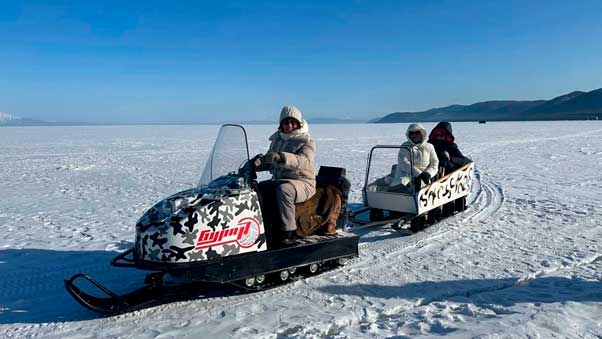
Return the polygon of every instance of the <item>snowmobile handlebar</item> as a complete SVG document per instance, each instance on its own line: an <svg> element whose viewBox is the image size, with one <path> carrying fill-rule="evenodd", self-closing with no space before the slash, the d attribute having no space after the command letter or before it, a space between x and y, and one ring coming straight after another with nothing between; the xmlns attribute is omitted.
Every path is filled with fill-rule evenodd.
<svg viewBox="0 0 602 339"><path fill-rule="evenodd" d="M257 179L257 171L256 167L254 163L254 159L250 159L250 160L245 161L238 171L238 175L243 177L244 178L246 183L249 185L256 179Z"/></svg>

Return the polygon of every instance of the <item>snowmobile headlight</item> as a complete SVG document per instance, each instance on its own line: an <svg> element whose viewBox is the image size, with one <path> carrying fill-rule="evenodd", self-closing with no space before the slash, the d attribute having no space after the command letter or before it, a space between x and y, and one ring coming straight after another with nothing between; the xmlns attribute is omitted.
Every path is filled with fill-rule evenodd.
<svg viewBox="0 0 602 339"><path fill-rule="evenodd" d="M166 215L170 215L173 211L173 204L171 200L167 199L163 201L159 210L159 214L161 217Z"/></svg>
<svg viewBox="0 0 602 339"><path fill-rule="evenodd" d="M172 207L172 211L175 211L180 209L186 206L187 204L187 200L185 199L177 199L173 201Z"/></svg>

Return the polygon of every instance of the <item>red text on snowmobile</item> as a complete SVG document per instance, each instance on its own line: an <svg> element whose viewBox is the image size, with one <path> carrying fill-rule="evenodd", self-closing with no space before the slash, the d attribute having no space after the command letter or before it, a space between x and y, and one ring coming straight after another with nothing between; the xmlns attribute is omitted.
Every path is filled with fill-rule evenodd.
<svg viewBox="0 0 602 339"><path fill-rule="evenodd" d="M195 249L200 249L237 242L240 247L247 248L253 246L260 234L259 222L255 219L250 217L247 217L240 220L237 227L230 228L216 231L204 230L200 233Z"/></svg>

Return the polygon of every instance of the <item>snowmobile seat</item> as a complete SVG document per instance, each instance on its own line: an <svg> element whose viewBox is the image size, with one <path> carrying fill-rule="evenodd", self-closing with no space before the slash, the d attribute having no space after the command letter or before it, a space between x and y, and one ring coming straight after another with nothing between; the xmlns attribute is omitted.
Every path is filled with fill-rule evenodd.
<svg viewBox="0 0 602 339"><path fill-rule="evenodd" d="M338 179L346 176L346 169L337 167L325 166L321 166L318 172L318 176L316 178L319 184L336 184Z"/></svg>
<svg viewBox="0 0 602 339"><path fill-rule="evenodd" d="M346 203L350 190L350 183L346 176L346 169L344 168L325 166L321 166L319 170L317 175L316 180L317 187L321 187L332 186L336 187L340 191L342 200Z"/></svg>
<svg viewBox="0 0 602 339"><path fill-rule="evenodd" d="M335 235L337 222L341 213L346 213L346 202L350 188L350 183L345 177L345 169L335 167L321 166L316 179L316 193L310 198L303 202L295 204L296 210L296 217L297 235L302 238L318 233L329 235ZM273 227L278 223L276 213L274 209L266 206L275 206L275 196L269 189L259 196L262 207L264 221L266 225L266 230L269 234L269 239L278 239L280 232L279 227Z"/></svg>
<svg viewBox="0 0 602 339"><path fill-rule="evenodd" d="M391 167L390 174L388 174L392 177L394 177L395 173L397 169L398 164L393 164Z"/></svg>
<svg viewBox="0 0 602 339"><path fill-rule="evenodd" d="M304 202L296 204L297 235L301 237L306 237L313 234L321 230L330 235L336 234L336 226L341 210L346 213L344 206L346 203L350 189L350 182L345 178L346 171L344 168L325 166L321 166L318 173L316 180L317 185L316 192L311 198Z"/></svg>

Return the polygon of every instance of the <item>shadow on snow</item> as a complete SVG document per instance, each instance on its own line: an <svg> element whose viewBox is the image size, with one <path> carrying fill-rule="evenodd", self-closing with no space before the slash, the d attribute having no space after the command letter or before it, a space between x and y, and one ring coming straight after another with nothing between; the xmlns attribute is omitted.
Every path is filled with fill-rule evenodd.
<svg viewBox="0 0 602 339"><path fill-rule="evenodd" d="M62 322L87 320L102 317L98 314L87 310L75 302L64 288L63 280L79 272L86 272L119 294L139 287L142 283L145 272L133 269L111 267L108 262L119 253L112 251L62 251L42 249L9 249L0 251L0 324ZM328 286L320 288L321 292L337 295L349 295L393 299L405 299L420 306L436 301L450 301L462 303L469 303L488 308L494 308L498 305L511 306L521 303L592 302L602 302L602 282L560 277L545 277L523 282L515 278L416 282L395 286L387 286L375 284L363 284Z"/></svg>
<svg viewBox="0 0 602 339"><path fill-rule="evenodd" d="M79 272L89 273L93 277L117 292L121 292L139 286L143 280L144 272L132 269L110 267L109 261L119 253L112 251L63 251L43 249L9 249L0 251L0 309L0 324L23 323L38 323L85 320L100 317L97 313L89 311L77 303L64 288L64 280ZM119 249L125 246L128 244L120 244Z"/></svg>
<svg viewBox="0 0 602 339"><path fill-rule="evenodd" d="M102 314L91 311L77 303L65 289L63 281L80 272L85 273L117 294L122 295L144 286L144 277L150 272L131 268L112 267L109 262L120 252L112 251L62 251L43 249L0 250L0 310L0 324L67 322L87 320L108 317ZM190 299L199 300L208 298L233 296L248 292L227 285L210 287L209 292ZM83 279L78 279L76 285L82 290L95 296L106 297L102 292ZM130 243L124 243L117 247L125 249L134 245Z"/></svg>
<svg viewBox="0 0 602 339"><path fill-rule="evenodd" d="M319 289L323 292L336 295L346 295L392 299L406 299L418 305L425 305L432 302L451 301L461 303L470 303L483 307L490 308L500 305L507 307L522 303L530 303L583 302L602 302L602 281L590 281L577 278L553 277L543 277L526 281L521 281L515 278L462 280L414 282L397 286L387 286L375 284L363 284L326 286Z"/></svg>

